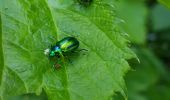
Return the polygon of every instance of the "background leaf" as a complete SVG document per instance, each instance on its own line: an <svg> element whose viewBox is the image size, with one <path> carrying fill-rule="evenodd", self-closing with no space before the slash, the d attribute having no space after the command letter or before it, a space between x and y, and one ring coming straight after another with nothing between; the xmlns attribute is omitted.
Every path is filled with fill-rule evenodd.
<svg viewBox="0 0 170 100"><path fill-rule="evenodd" d="M97 0L87 7L84 6L74 1L68 0L63 1L57 0L29 0L31 1L23 0L0 0L1 4L1 13L2 47L3 52L1 54L4 60L3 68L0 88L1 98L6 98L6 96L23 94L28 93L33 93L40 94L43 88L44 89L49 99L54 100L58 99L63 100L79 100L83 99L88 100L90 99L95 100L106 100L111 97L116 91L121 92L125 97L125 86L123 78L124 75L130 68L126 60L135 56L131 50L127 46L127 42L125 34L120 31L117 25L118 19L115 14L113 7L105 2ZM69 58L72 63L66 61L62 68L53 71L52 65L48 59L43 53L43 49L47 49L48 45L55 44L57 40L66 36L76 36L80 42L80 48L88 49L85 55L81 52L76 54L72 54Z"/></svg>
<svg viewBox="0 0 170 100"><path fill-rule="evenodd" d="M160 0L158 1L170 8L170 1L168 0Z"/></svg>
<svg viewBox="0 0 170 100"><path fill-rule="evenodd" d="M170 21L165 18L169 18L170 16L170 10L162 5L158 4L156 5L152 8L151 15L151 17L153 25L153 29L156 33L156 31L160 31L165 30L170 28Z"/></svg>
<svg viewBox="0 0 170 100"><path fill-rule="evenodd" d="M170 10L162 5L153 0L146 0L148 1L141 0L135 1L137 0L117 0L118 4L117 9L119 15L124 21L122 28L128 32L130 36L130 37L133 41L132 42L139 59L140 59L140 63L135 63L135 61L130 61L130 63L134 70L128 73L126 77L126 81L128 93L129 100L162 100L162 96L163 98L165 100L169 100L169 92L170 79L168 78L169 74L169 61L170 56L168 52L170 51L168 51L170 47L169 42L170 44L169 32L170 34L169 25L169 21L168 19ZM115 95L113 100L124 100L124 98L119 94L117 94L115 98ZM141 8L145 8L147 15L144 16L143 10L141 10ZM142 33L138 33L143 29L147 30L145 31L145 35ZM140 24L138 20L143 20ZM129 26L133 28L130 28L131 32L129 30ZM143 40L143 42L139 42L139 40Z"/></svg>
<svg viewBox="0 0 170 100"><path fill-rule="evenodd" d="M138 56L140 60L140 64L136 63L133 62L135 61L131 61L131 65L135 70L129 72L126 77L126 81L128 92L129 100L161 100L161 97L163 97L157 94L159 94L164 95L165 99L164 97L165 100L169 100L169 95L166 94L170 92L166 92L169 91L168 82L167 80L168 78L169 73L164 69L165 65L152 53L152 51L146 48L142 48L136 47L135 51ZM119 94L115 100L124 100Z"/></svg>
<svg viewBox="0 0 170 100"><path fill-rule="evenodd" d="M148 12L148 9L144 0L121 0L117 1L117 3L119 5L116 6L117 12L120 18L122 18L123 23L120 24L122 29L129 34L129 37L132 42L138 44L144 44L146 41L146 37L147 29L146 24Z"/></svg>
<svg viewBox="0 0 170 100"><path fill-rule="evenodd" d="M162 77L166 77L166 72L164 68L163 68L164 66L159 60L152 52L151 50L144 48L137 48L135 50L138 55L139 59L141 59L140 64L135 64L131 65L136 69L132 72L128 73L127 77L126 78L127 87L129 91L129 99L132 100L146 100L150 97L148 96L147 96L145 92L147 92L151 86L155 85L161 78ZM154 100L160 100L158 99L154 98L156 99ZM155 86L154 88L156 88ZM151 100L153 100L152 98Z"/></svg>

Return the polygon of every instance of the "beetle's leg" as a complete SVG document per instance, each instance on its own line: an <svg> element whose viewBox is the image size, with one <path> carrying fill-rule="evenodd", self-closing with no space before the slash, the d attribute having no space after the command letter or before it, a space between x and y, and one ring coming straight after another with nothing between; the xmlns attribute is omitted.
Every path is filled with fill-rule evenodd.
<svg viewBox="0 0 170 100"><path fill-rule="evenodd" d="M59 56L60 56L62 61L65 67L65 60L64 56L62 52L59 52Z"/></svg>
<svg viewBox="0 0 170 100"><path fill-rule="evenodd" d="M53 68L56 69L60 68L61 66L58 61L57 61L53 64ZM55 59L57 60L59 59Z"/></svg>
<svg viewBox="0 0 170 100"><path fill-rule="evenodd" d="M82 51L89 51L86 49L80 49L79 52Z"/></svg>
<svg viewBox="0 0 170 100"><path fill-rule="evenodd" d="M82 51L86 51L87 52L89 50L85 49L82 49L78 50L72 51L72 53L77 53ZM85 53L82 54L85 55Z"/></svg>
<svg viewBox="0 0 170 100"><path fill-rule="evenodd" d="M68 62L72 64L72 62L68 56L64 56L68 61Z"/></svg>
<svg viewBox="0 0 170 100"><path fill-rule="evenodd" d="M72 53L75 53L83 51L89 51L86 49L80 49L78 50L72 51Z"/></svg>

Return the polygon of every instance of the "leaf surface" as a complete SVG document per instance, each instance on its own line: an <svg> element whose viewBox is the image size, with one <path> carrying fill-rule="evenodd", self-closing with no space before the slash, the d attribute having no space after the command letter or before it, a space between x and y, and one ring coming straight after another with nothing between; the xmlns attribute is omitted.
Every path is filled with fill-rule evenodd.
<svg viewBox="0 0 170 100"><path fill-rule="evenodd" d="M1 83L0 88L1 98L5 98L5 96L14 95L18 95L28 93L33 93L40 94L43 88L50 100L106 100L111 97L116 91L120 92L124 95L126 89L123 78L124 75L130 68L126 60L135 56L128 46L125 34L120 31L117 25L118 18L116 16L113 7L101 1L97 0L87 7L79 4L74 1L68 0L62 1L58 0L0 0L1 4L1 33L2 39L1 44L2 49L1 53L2 61L1 75L2 77L0 81ZM65 62L61 64L61 68L55 70L52 68L53 64L49 60L43 53L44 49L48 48L49 45L54 44L65 36L75 36L80 42L80 49L83 48L88 50L88 52L81 52L69 55L70 62L65 58Z"/></svg>

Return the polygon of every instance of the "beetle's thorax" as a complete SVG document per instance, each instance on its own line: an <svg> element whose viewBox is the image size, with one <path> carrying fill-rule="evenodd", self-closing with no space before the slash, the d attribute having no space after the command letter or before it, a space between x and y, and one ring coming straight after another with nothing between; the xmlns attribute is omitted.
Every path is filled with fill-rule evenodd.
<svg viewBox="0 0 170 100"><path fill-rule="evenodd" d="M54 48L54 52L55 52L58 53L56 52L60 53L62 51L60 47L59 46L55 46Z"/></svg>

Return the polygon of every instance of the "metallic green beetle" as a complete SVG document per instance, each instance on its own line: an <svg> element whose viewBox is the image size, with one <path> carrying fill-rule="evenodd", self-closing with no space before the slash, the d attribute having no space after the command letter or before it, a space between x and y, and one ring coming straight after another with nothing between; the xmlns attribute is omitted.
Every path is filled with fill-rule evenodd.
<svg viewBox="0 0 170 100"><path fill-rule="evenodd" d="M51 49L46 49L44 53L47 55L49 55L49 57L56 57L54 56L58 57L63 56L64 53L75 51L79 46L79 42L76 38L72 37L66 37L56 43L56 45L51 47Z"/></svg>
<svg viewBox="0 0 170 100"><path fill-rule="evenodd" d="M76 50L79 46L79 42L76 38L72 37L66 37L64 38L56 43L57 44L53 46L52 45L50 49L46 49L44 53L46 53L44 54L50 57L48 58L52 58L55 57L60 58L60 56L64 64L65 60L64 59L64 55L71 52L75 52ZM59 68L61 66L58 62L54 64L55 69L56 68ZM82 49L78 51L84 50L86 49Z"/></svg>

